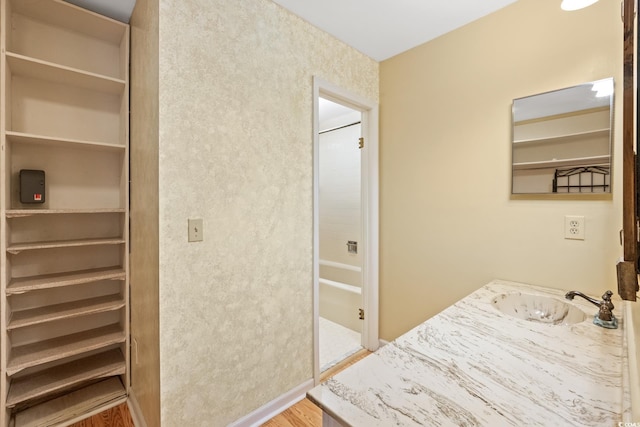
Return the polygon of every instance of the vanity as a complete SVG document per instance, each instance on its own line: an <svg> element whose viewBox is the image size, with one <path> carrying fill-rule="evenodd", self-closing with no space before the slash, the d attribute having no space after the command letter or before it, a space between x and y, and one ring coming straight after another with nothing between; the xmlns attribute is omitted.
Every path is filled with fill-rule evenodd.
<svg viewBox="0 0 640 427"><path fill-rule="evenodd" d="M307 393L308 398L323 409L323 426L534 426L614 426L623 420L623 413L630 411L623 372L627 362L624 350L622 308L613 309L619 323L619 329L608 329L592 324L598 308L583 299L566 300L563 291L498 280L494 280L372 354Z"/></svg>

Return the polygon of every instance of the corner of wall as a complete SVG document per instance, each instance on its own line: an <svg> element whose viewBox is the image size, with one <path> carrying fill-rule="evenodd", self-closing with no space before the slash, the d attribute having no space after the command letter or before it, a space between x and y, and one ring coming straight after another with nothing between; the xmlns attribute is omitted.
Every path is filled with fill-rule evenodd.
<svg viewBox="0 0 640 427"><path fill-rule="evenodd" d="M158 178L158 94L159 0L137 0L131 21L131 93L130 140L131 182L130 192L131 214L131 252L130 256L131 286L131 341L132 345L130 398L135 413L150 426L160 426L160 420L159 299Z"/></svg>

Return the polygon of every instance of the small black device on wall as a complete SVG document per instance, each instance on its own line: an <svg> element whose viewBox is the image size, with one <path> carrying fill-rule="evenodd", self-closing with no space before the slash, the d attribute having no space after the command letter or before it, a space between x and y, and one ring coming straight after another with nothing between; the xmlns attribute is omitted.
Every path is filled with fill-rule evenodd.
<svg viewBox="0 0 640 427"><path fill-rule="evenodd" d="M20 202L25 204L40 203L45 203L45 172L42 170L28 170L24 169L19 171L20 191Z"/></svg>

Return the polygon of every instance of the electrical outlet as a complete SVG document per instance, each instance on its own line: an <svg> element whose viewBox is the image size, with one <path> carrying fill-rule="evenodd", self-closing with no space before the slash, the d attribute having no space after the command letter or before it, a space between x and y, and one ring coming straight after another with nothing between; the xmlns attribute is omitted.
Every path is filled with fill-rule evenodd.
<svg viewBox="0 0 640 427"><path fill-rule="evenodd" d="M194 242L203 241L203 219L188 219L188 242Z"/></svg>
<svg viewBox="0 0 640 427"><path fill-rule="evenodd" d="M581 240L585 239L585 216L571 216L567 215L565 218L565 239Z"/></svg>

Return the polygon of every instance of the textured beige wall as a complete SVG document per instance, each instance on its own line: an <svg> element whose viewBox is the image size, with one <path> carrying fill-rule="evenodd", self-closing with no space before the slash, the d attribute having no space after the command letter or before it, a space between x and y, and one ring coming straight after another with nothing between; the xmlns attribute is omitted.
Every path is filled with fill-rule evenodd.
<svg viewBox="0 0 640 427"><path fill-rule="evenodd" d="M160 301L161 417L163 426L219 426L229 424L312 377L312 75L316 75L373 101L378 101L378 64L266 0L160 0L160 140L159 144L160 272ZM204 242L187 243L187 218L204 218Z"/></svg>
<svg viewBox="0 0 640 427"><path fill-rule="evenodd" d="M158 200L158 23L159 4L157 0L137 0L131 23L131 117L130 151L131 169L131 247L130 263L131 267L131 333L133 346L131 367L132 391L148 426L160 426L159 322L158 277L159 273Z"/></svg>
<svg viewBox="0 0 640 427"><path fill-rule="evenodd" d="M586 9L570 13L560 10L558 1L521 0L493 14L380 64L381 140L381 337L391 340L492 279L499 278L564 289L578 289L600 296L605 289L616 289L615 264L620 252L617 233L621 226L621 156L622 30L619 1L601 1ZM616 83L616 108L612 199L595 201L557 200L517 200L510 198L511 160L511 105L512 99L612 76ZM585 215L586 241L564 240L564 215Z"/></svg>

